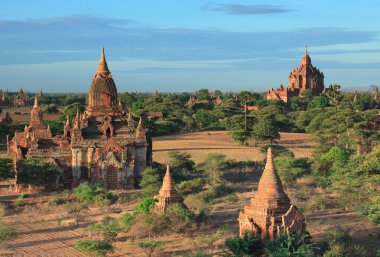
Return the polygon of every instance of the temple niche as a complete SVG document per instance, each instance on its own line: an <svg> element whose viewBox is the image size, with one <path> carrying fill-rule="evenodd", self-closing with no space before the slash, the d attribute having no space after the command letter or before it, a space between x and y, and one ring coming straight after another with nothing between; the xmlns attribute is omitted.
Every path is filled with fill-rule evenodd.
<svg viewBox="0 0 380 257"><path fill-rule="evenodd" d="M269 240L278 237L282 234L289 235L293 234L300 235L306 231L306 227L303 215L299 212L295 206L290 204L290 200L283 189L281 181L274 167L271 148L268 148L267 161L262 175L260 179L258 189L251 201L250 205L245 206L239 215L240 235L241 236L246 232L253 232L256 236L261 235L262 239Z"/></svg>
<svg viewBox="0 0 380 257"><path fill-rule="evenodd" d="M25 127L24 132L17 132L12 139L7 142L8 155L13 158L17 170L25 159L32 158L50 162L55 164L60 174L59 180L62 186L73 187L85 181L102 183L108 189L128 189L136 186L141 178L141 174L151 159L151 152L148 152L148 145L141 119L136 129L135 127L132 113L126 114L118 100L117 89L105 58L104 49L102 49L101 56L88 95L88 106L83 113L78 112L71 121L68 116L64 126L64 134L52 136L50 128L43 123L43 113L38 104L38 97L36 96L33 108L31 112L30 125Z"/></svg>
<svg viewBox="0 0 380 257"><path fill-rule="evenodd" d="M324 74L318 69L312 65L310 56L306 47L305 53L301 61L301 65L290 73L288 80L288 85L289 86L285 87L281 84L280 88L274 89L273 88L267 92L267 100L281 100L285 102L290 102L292 97L299 96L305 89L310 89L314 95L318 95L322 93L325 89L324 84Z"/></svg>

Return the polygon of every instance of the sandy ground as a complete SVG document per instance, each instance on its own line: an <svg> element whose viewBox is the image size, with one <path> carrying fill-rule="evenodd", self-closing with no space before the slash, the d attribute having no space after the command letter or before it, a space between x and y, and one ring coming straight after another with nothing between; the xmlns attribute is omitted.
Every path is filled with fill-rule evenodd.
<svg viewBox="0 0 380 257"><path fill-rule="evenodd" d="M260 161L264 159L265 155L260 152L261 145L258 147L254 147L254 141L249 142L249 147L239 145L236 141L232 140L231 136L225 131L212 131L210 132L198 132L159 137L153 138L153 160L159 162L166 162L169 160L168 155L170 151L183 151L191 154L194 161L198 163L203 161L208 153L218 153L226 155L229 159L235 159L239 161ZM279 144L289 148L295 155L297 157L311 157L312 146L314 145L309 134L295 133L281 133Z"/></svg>

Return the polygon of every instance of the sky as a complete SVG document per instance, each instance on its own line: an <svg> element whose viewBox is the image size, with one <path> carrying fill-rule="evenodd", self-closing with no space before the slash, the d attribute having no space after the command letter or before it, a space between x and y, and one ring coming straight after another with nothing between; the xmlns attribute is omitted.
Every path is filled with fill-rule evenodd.
<svg viewBox="0 0 380 257"><path fill-rule="evenodd" d="M260 92L287 84L290 71L299 66L306 44L313 65L324 72L326 85L333 83L341 84L343 88L364 87L380 82L380 20L378 16L378 0L228 0L224 1L178 0L14 0L3 1L0 10L0 89L18 91L21 86L25 91L62 92L88 92L98 62L101 48L105 47L106 58L119 92L152 92L156 89L161 92L194 91L201 88L218 89L224 91L250 90Z"/></svg>

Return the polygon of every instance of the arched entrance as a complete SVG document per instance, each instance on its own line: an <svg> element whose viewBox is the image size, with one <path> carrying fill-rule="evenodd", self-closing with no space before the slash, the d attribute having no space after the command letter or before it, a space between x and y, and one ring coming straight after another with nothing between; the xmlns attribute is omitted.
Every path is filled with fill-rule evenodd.
<svg viewBox="0 0 380 257"><path fill-rule="evenodd" d="M108 189L117 189L118 180L117 177L117 170L116 166L112 165L110 165L107 170L106 179L107 190Z"/></svg>

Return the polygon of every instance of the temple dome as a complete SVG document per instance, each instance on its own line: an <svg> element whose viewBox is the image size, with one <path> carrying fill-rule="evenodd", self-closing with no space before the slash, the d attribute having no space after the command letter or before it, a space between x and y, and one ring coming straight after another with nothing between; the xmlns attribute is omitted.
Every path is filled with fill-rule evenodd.
<svg viewBox="0 0 380 257"><path fill-rule="evenodd" d="M110 72L106 61L103 47L102 50L99 62L98 67L95 73L88 96L88 107L108 107L117 106L117 90L114 81Z"/></svg>

